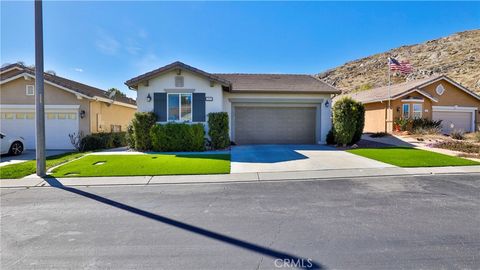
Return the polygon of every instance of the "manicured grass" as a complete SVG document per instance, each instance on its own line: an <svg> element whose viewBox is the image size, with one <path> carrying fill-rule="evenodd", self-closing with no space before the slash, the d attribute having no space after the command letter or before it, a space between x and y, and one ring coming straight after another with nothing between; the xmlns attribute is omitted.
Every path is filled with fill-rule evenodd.
<svg viewBox="0 0 480 270"><path fill-rule="evenodd" d="M22 163L7 165L0 168L0 179L15 179L22 178L29 175L36 173L36 160L30 160ZM46 158L46 165L47 169L55 166L69 161L75 159L84 155L86 153L71 152L73 153L66 153L58 155L52 156Z"/></svg>
<svg viewBox="0 0 480 270"><path fill-rule="evenodd" d="M132 176L147 175L151 176L156 175L177 175L200 174L222 174L230 172L230 154L194 154L178 155L156 154L146 154L144 155L89 155L77 160L54 169L52 175L55 177L83 177L106 176Z"/></svg>
<svg viewBox="0 0 480 270"><path fill-rule="evenodd" d="M453 166L476 165L480 165L480 163L462 158L450 156L433 152L413 148L399 147L387 147L383 148L364 148L347 150L348 152L368 158L401 167L430 167Z"/></svg>

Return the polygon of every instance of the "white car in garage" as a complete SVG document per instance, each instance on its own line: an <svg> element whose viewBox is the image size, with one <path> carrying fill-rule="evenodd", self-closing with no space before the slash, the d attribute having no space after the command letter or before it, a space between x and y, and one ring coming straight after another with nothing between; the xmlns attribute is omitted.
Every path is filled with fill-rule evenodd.
<svg viewBox="0 0 480 270"><path fill-rule="evenodd" d="M24 138L20 137L9 136L3 133L0 133L0 154L5 154L18 155L22 154L25 149L24 147L25 143Z"/></svg>

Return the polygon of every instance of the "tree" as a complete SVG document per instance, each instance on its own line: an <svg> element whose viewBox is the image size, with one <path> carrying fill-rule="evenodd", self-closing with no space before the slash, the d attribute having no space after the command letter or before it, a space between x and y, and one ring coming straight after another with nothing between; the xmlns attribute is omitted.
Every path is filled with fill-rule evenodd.
<svg viewBox="0 0 480 270"><path fill-rule="evenodd" d="M114 93L112 97L114 98L112 99L115 99L119 97L126 97L126 95L122 92L119 90L115 88L111 88L106 91L106 96L110 97L112 94L113 93Z"/></svg>
<svg viewBox="0 0 480 270"><path fill-rule="evenodd" d="M364 120L364 109L363 105L359 103L348 97L346 97L337 101L333 107L333 128L335 140L337 143L343 145L344 147L348 144L354 143L361 135L360 130L363 130Z"/></svg>

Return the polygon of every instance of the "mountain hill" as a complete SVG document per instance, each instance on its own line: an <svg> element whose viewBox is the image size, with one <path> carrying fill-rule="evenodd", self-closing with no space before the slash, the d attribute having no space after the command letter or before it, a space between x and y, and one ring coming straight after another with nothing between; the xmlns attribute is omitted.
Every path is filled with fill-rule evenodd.
<svg viewBox="0 0 480 270"><path fill-rule="evenodd" d="M420 44L404 46L350 62L336 68L328 70L316 76L322 80L340 89L345 93L370 89L388 84L388 76L387 59L390 55L400 61L407 60L413 65L414 72L406 76L396 73L392 73L392 84L406 81L414 79L419 79L438 74L444 74L475 92L480 93L480 30L473 30L453 34L449 36L433 40Z"/></svg>

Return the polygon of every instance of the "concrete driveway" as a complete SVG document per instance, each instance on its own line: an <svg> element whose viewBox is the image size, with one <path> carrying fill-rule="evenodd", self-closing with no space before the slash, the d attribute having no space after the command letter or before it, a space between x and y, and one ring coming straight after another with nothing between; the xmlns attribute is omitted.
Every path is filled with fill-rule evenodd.
<svg viewBox="0 0 480 270"><path fill-rule="evenodd" d="M26 150L25 152L18 156L4 155L1 156L0 161L0 167L7 165L24 162L26 161L35 159L35 150ZM61 154L72 151L74 150L46 150L46 154L47 158L49 156Z"/></svg>
<svg viewBox="0 0 480 270"><path fill-rule="evenodd" d="M260 172L304 171L338 169L374 168L395 167L391 165L362 157L328 146L322 145L248 145L244 146L236 146L231 149L231 173Z"/></svg>

